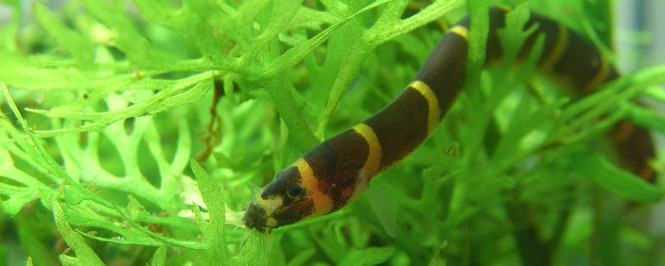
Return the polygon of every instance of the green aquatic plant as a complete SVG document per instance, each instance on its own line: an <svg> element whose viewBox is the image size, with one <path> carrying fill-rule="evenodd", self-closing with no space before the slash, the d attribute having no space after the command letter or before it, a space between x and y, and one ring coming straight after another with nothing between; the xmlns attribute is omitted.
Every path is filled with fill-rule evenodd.
<svg viewBox="0 0 665 266"><path fill-rule="evenodd" d="M659 201L664 190L614 166L609 145L603 133L614 123L624 118L664 134L665 117L630 101L640 95L663 103L665 96L655 85L664 83L665 67L657 66L626 75L590 97L571 103L552 82L531 72L540 53L537 47L523 63L514 63L529 29L522 28L530 13L524 4L511 14L500 34L506 58L499 66L483 72L488 1L370 1L335 0L317 1L158 1L154 0L110 1L78 0L55 6L40 2L28 7L17 1L1 1L13 16L0 26L0 84L4 101L0 105L0 232L3 237L0 260L12 263L86 265L130 262L153 265L195 263L295 265L316 263L357 264L442 264L558 262L622 260L619 244L642 250L655 250L664 243L626 222L619 221L626 200L645 203ZM466 91L431 139L401 164L373 181L369 191L357 202L334 214L277 229L269 236L238 227L238 215L255 193L251 184L261 186L270 181L275 173L323 140L366 118L389 102L409 82L447 26L469 12L473 15ZM554 12L565 7L580 13L578 24L600 46L608 42L610 28L600 32L589 31L610 20L603 4L597 6L577 1L543 1L529 6L563 21L571 20ZM646 263L659 258L644 257L633 260Z"/></svg>

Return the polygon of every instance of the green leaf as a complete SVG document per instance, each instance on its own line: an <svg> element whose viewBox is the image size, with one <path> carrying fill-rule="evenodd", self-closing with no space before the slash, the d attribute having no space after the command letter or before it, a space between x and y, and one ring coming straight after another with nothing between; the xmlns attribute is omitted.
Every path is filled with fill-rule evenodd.
<svg viewBox="0 0 665 266"><path fill-rule="evenodd" d="M305 265L308 259L309 259L316 254L316 250L314 248L310 248L302 251L292 259L288 262L287 266L292 266Z"/></svg>
<svg viewBox="0 0 665 266"><path fill-rule="evenodd" d="M307 123L294 100L291 90L289 89L290 85L285 77L281 76L266 81L266 89L270 95L275 106L279 112L282 118L289 129L289 133L295 139L295 143L299 146L302 151L307 151L318 145L320 141L316 137Z"/></svg>
<svg viewBox="0 0 665 266"><path fill-rule="evenodd" d="M503 59L505 63L510 64L514 63L522 49L524 43L533 33L537 28L537 25L533 25L527 29L523 29L530 17L530 11L526 5L520 5L516 8L507 14L505 20L506 27L496 31L504 54Z"/></svg>
<svg viewBox="0 0 665 266"><path fill-rule="evenodd" d="M0 195L5 195L9 197L7 200L0 201L0 212L5 213L12 215L18 214L23 207L28 203L38 198L38 189L29 187L18 187L12 186L5 184L0 183Z"/></svg>
<svg viewBox="0 0 665 266"><path fill-rule="evenodd" d="M665 90L660 86L652 86L650 87L649 87L643 92L647 95L652 98L661 102L665 102Z"/></svg>
<svg viewBox="0 0 665 266"><path fill-rule="evenodd" d="M487 39L489 32L489 27L488 0L480 0L467 3L467 8L469 12L470 19L469 40L470 40L467 55L465 84L470 88L475 88L468 94L476 99L480 92L480 75L484 65L485 64Z"/></svg>
<svg viewBox="0 0 665 266"><path fill-rule="evenodd" d="M151 260L150 265L151 266L161 266L165 264L167 251L167 246L160 246L155 252Z"/></svg>
<svg viewBox="0 0 665 266"><path fill-rule="evenodd" d="M19 240L26 253L36 265L53 265L57 263L51 244L44 240L50 236L49 232L45 232L45 230L35 230L35 222L39 223L39 228L50 228L46 226L52 226L52 221L46 221L46 219L52 219L50 213L48 216L39 214L34 216L34 214L30 216L24 215L17 215L13 217L13 221L16 227L16 232Z"/></svg>
<svg viewBox="0 0 665 266"><path fill-rule="evenodd" d="M70 226L65 217L61 206L57 199L53 198L52 200L53 212L57 228L65 242L76 254L76 258L71 257L63 254L60 257L62 263L66 265L80 265L84 266L89 265L105 265L104 263L97 255L87 244L81 235L75 232Z"/></svg>
<svg viewBox="0 0 665 266"><path fill-rule="evenodd" d="M249 232L249 234L246 239L243 243L238 254L232 258L231 263L233 265L269 265L267 260L265 235L254 229Z"/></svg>
<svg viewBox="0 0 665 266"><path fill-rule="evenodd" d="M658 113L643 107L638 106L634 104L626 104L629 111L628 114L631 121L640 126L660 132L661 134L665 134L665 117L662 113Z"/></svg>
<svg viewBox="0 0 665 266"><path fill-rule="evenodd" d="M387 235L394 238L396 236L397 216L394 195L381 183L375 180L366 192L368 199L385 230Z"/></svg>
<svg viewBox="0 0 665 266"><path fill-rule="evenodd" d="M665 194L665 190L648 183L637 176L627 171L618 168L613 165L603 156L599 154L575 153L565 159L567 167L582 174L601 187L610 192L616 195L629 200L641 202L655 202L661 199Z"/></svg>
<svg viewBox="0 0 665 266"><path fill-rule="evenodd" d="M192 170L197 180L200 192L209 214L210 218L209 222L202 220L198 211L198 207L194 206L197 214L197 222L202 231L204 237L208 245L206 252L208 259L220 262L227 261L229 257L228 251L226 245L225 228L224 230L225 220L225 205L221 191L218 185L198 163L192 159L190 162Z"/></svg>
<svg viewBox="0 0 665 266"><path fill-rule="evenodd" d="M208 71L181 79L172 81L147 79L137 81L134 85L139 87L146 86L131 95L136 97L138 102L129 103L126 99L117 94L110 92L121 87L116 85L114 89L104 90L99 97L105 97L110 110L99 112L92 110L87 111L85 106L94 104L97 102L76 102L54 108L50 110L25 109L32 112L39 113L54 118L65 118L83 121L91 121L91 123L86 123L82 126L71 128L36 131L36 135L40 137L47 137L76 132L102 130L114 123L125 119L159 113L174 107L196 102L201 99L212 86L212 81L218 73L214 71ZM145 93L150 91L145 89L154 89L159 91L146 97Z"/></svg>
<svg viewBox="0 0 665 266"><path fill-rule="evenodd" d="M316 48L323 44L332 34L346 23L355 18L363 13L373 9L390 1L388 0L379 0L367 6L336 23L320 33L299 45L288 50L278 57L274 59L271 63L263 67L261 73L252 78L259 79L264 79L277 76L283 71L301 61L306 55L311 53Z"/></svg>
<svg viewBox="0 0 665 266"><path fill-rule="evenodd" d="M128 17L122 13L118 9L103 1L87 0L82 0L81 2L89 12L93 14L106 25L117 32L117 37L115 40L115 45L126 54L128 58L132 63L145 69L169 69L177 65L177 62L164 58L154 56L152 52L154 49L148 40L142 35L139 32Z"/></svg>
<svg viewBox="0 0 665 266"><path fill-rule="evenodd" d="M0 49L0 80L10 85L21 88L23 90L36 90L40 91L59 90L73 91L86 89L107 91L110 89L118 89L137 79L136 75L131 73L111 75L103 72L92 70L82 69L71 67L72 61L52 58L44 59L40 61L30 57L25 57L15 54L9 53ZM41 77L37 79L34 77Z"/></svg>
<svg viewBox="0 0 665 266"><path fill-rule="evenodd" d="M393 255L395 251L395 247L386 247L376 248L372 248L358 249L351 249L347 255L338 265L375 265L380 264L385 262Z"/></svg>
<svg viewBox="0 0 665 266"><path fill-rule="evenodd" d="M0 261L6 262L7 260L8 262L8 249L6 245L1 245L0 248ZM32 260L29 256L28 258L28 262L32 265ZM26 265L28 264L27 262Z"/></svg>
<svg viewBox="0 0 665 266"><path fill-rule="evenodd" d="M78 62L86 64L92 63L93 59L93 49L91 44L79 33L68 28L57 19L54 14L38 1L34 6L34 10L36 18L49 33L54 37L58 39L59 43L65 47L72 56L76 58Z"/></svg>

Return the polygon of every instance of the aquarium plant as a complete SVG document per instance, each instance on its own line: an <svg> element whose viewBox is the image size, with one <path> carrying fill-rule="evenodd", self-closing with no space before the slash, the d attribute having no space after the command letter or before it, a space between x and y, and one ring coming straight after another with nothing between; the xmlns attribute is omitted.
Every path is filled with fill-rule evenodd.
<svg viewBox="0 0 665 266"><path fill-rule="evenodd" d="M145 265L315 265L332 264L350 265L589 264L665 264L663 232L653 229L664 221L653 213L664 192L660 179L646 181L620 167L606 131L622 119L650 129L654 136L665 133L665 116L634 100L655 104L664 103L665 64L626 73L587 98L572 99L563 85L533 70L539 49L523 60L516 59L529 30L523 27L532 11L552 18L591 39L615 65L611 1L367 0L112 0L30 1L0 0L0 262L12 265ZM263 232L246 229L240 219L250 200L283 168L324 140L349 128L382 108L405 88L446 30L465 15L471 16L465 90L433 136L402 162L372 181L368 191L350 206L328 215ZM498 34L505 59L489 68L484 68L489 6L506 4L515 8ZM662 172L664 160L660 152L649 164Z"/></svg>

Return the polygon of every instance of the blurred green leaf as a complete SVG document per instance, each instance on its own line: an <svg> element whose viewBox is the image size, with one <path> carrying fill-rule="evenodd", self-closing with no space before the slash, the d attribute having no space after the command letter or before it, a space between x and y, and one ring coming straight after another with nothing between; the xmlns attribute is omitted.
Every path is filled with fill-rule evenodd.
<svg viewBox="0 0 665 266"><path fill-rule="evenodd" d="M287 265L290 266L305 265L307 261L308 260L316 254L316 250L314 248L310 248L302 251L291 260L289 261Z"/></svg>
<svg viewBox="0 0 665 266"><path fill-rule="evenodd" d="M59 43L66 48L71 55L81 64L88 64L92 63L93 57L93 49L91 44L79 33L68 28L60 22L56 16L41 3L35 3L34 7L36 19L48 30L51 35L57 38Z"/></svg>
<svg viewBox="0 0 665 266"><path fill-rule="evenodd" d="M579 153L575 153L566 158L566 164L568 168L582 174L599 186L616 195L629 200L641 202L654 202L660 200L665 193L663 189L650 184L634 174L618 168L610 163L605 157L599 154Z"/></svg>
<svg viewBox="0 0 665 266"><path fill-rule="evenodd" d="M661 133L661 134L665 134L665 116L657 112L632 104L627 104L628 112L629 119L637 125L641 126L648 129L654 130Z"/></svg>
<svg viewBox="0 0 665 266"><path fill-rule="evenodd" d="M377 265L386 262L390 256L392 256L395 251L395 247L385 247L383 248L377 248L355 249L351 249L348 254L338 265Z"/></svg>
<svg viewBox="0 0 665 266"><path fill-rule="evenodd" d="M155 252L150 263L150 266L161 266L165 264L167 251L167 246L160 246Z"/></svg>

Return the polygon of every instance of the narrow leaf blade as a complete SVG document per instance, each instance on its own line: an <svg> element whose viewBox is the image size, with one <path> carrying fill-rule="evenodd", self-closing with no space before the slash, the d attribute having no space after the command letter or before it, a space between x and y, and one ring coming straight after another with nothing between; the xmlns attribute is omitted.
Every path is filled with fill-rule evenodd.
<svg viewBox="0 0 665 266"><path fill-rule="evenodd" d="M590 178L595 183L606 190L616 195L629 200L640 202L655 202L661 199L665 193L663 189L650 184L631 173L616 167L609 162L606 158L598 154L576 153L569 158L569 167Z"/></svg>

